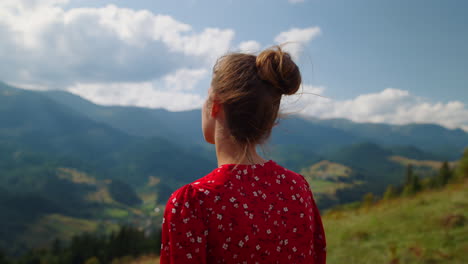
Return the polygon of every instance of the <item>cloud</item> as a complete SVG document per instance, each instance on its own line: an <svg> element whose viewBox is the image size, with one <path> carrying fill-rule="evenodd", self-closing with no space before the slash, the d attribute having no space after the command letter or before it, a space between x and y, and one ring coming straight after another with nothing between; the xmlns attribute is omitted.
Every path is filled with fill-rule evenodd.
<svg viewBox="0 0 468 264"><path fill-rule="evenodd" d="M1 0L0 5L0 57L3 61L0 65L0 80L28 89L42 90L53 89L67 90L100 104L132 105L146 107L161 107L171 110L184 110L196 108L201 105L204 90L200 89L209 77L210 69L218 57L232 49L253 53L261 50L261 44L253 40L233 44L235 33L232 29L206 28L195 30L192 26L167 15L156 14L149 11L124 8L111 4L100 8L72 7L68 6L70 0ZM294 29L279 34L274 41L296 41L303 46L321 32L317 26L303 29ZM299 54L301 47L292 49L294 54Z"/></svg>
<svg viewBox="0 0 468 264"><path fill-rule="evenodd" d="M312 92L318 94L323 94L324 87L305 86L305 90L304 94L295 95L290 98L286 98L283 108L286 111L299 113L320 118L346 118L356 122L386 123L395 124L420 123L436 123L449 128L461 128L468 132L468 108L461 101L451 101L446 103L438 102L430 102L428 99L415 96L404 90L389 88L377 93L364 94L348 100L334 100L307 93Z"/></svg>
<svg viewBox="0 0 468 264"><path fill-rule="evenodd" d="M296 94L289 96L283 96L281 102L281 111L287 113L303 113L306 106L307 107L310 101L314 99L314 97L320 96L324 93L325 89L323 86L304 85L303 83L300 88Z"/></svg>
<svg viewBox="0 0 468 264"><path fill-rule="evenodd" d="M182 111L200 108L203 103L204 99L200 94L195 91L196 85L208 75L208 71L205 68L195 69L182 68L159 79L143 82L119 82L97 83L77 83L66 88L67 91L80 96L96 104L107 105L135 106L153 108L164 108L171 111Z"/></svg>
<svg viewBox="0 0 468 264"><path fill-rule="evenodd" d="M239 48L240 52L249 53L254 53L259 52L261 48L261 44L260 43L256 41L251 40L249 41L242 42L239 44Z"/></svg>
<svg viewBox="0 0 468 264"><path fill-rule="evenodd" d="M191 69L181 68L174 73L168 75L163 78L165 90L176 91L189 91L193 90L198 82L203 79L207 75L208 71L205 69Z"/></svg>
<svg viewBox="0 0 468 264"><path fill-rule="evenodd" d="M66 8L67 0L1 0L0 5L0 56L2 60L0 67L0 79L12 83L22 84L29 87L48 87L59 90L77 83L140 83L162 78L182 68L209 68L216 58L230 49L235 33L230 29L208 28L196 31L189 25L176 20L170 16L155 14L146 10L136 10L109 5L101 8ZM187 75L197 78L197 74Z"/></svg>
<svg viewBox="0 0 468 264"><path fill-rule="evenodd" d="M308 28L302 28L304 29L297 28L293 28L288 31L282 32L275 37L274 41L278 44L287 44L283 47L292 55L294 59L298 60L303 50L305 45L313 39L321 34L321 30L320 27L310 27Z"/></svg>
<svg viewBox="0 0 468 264"><path fill-rule="evenodd" d="M151 108L164 108L171 111L180 111L200 108L205 100L199 94L191 93L175 90L169 90L158 87L154 82L142 82L140 83L96 83L84 84L78 83L68 88L68 91L80 96L97 104L106 105L135 106Z"/></svg>

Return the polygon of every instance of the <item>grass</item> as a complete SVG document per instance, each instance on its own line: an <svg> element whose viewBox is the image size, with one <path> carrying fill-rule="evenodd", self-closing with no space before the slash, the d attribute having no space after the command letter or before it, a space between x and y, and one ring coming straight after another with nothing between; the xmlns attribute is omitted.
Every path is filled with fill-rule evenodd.
<svg viewBox="0 0 468 264"><path fill-rule="evenodd" d="M353 170L350 168L341 164L323 160L308 167L301 170L301 173L305 178L308 182L312 190L317 196L317 198L324 196L334 199L337 191L341 189L351 188L354 186L362 183L361 181L353 180L350 181L349 178L352 177Z"/></svg>
<svg viewBox="0 0 468 264"><path fill-rule="evenodd" d="M91 185L96 185L98 181L94 178L85 173L76 170L71 168L59 168L57 169L58 173L58 177L63 179L67 179L75 183L83 184L83 183Z"/></svg>
<svg viewBox="0 0 468 264"><path fill-rule="evenodd" d="M346 178L350 176L352 172L352 169L348 167L341 164L332 162L325 160L323 160L305 169L301 170L301 174L305 176L309 176L316 179L338 178L342 177Z"/></svg>
<svg viewBox="0 0 468 264"><path fill-rule="evenodd" d="M410 164L417 167L426 167L436 171L439 170L442 165L443 162L439 161L425 160L420 160L410 159L405 157L399 156L393 156L389 157L389 159L394 162L398 163L404 166L406 166ZM456 162L449 162L450 167L452 168L455 166Z"/></svg>
<svg viewBox="0 0 468 264"><path fill-rule="evenodd" d="M64 240L70 240L75 235L85 232L94 232L98 227L98 223L95 221L83 219L79 219L57 214L50 214L42 217L36 222L30 225L27 231L19 237L19 241L20 241L32 248L43 248L49 246L52 241L56 238L59 237Z"/></svg>
<svg viewBox="0 0 468 264"><path fill-rule="evenodd" d="M129 211L127 210L116 208L106 208L104 212L104 215L110 218L115 219L124 219L128 217L129 215Z"/></svg>
<svg viewBox="0 0 468 264"><path fill-rule="evenodd" d="M333 195L335 194L337 190L346 188L351 187L359 183L354 183L334 182L325 180L317 179L307 179L310 186L314 194L322 194L320 193Z"/></svg>
<svg viewBox="0 0 468 264"><path fill-rule="evenodd" d="M387 263L391 264L416 263L468 263L468 206L468 181L463 184L451 185L442 190L436 191L426 191L410 198L402 198L378 203L370 207L351 210L331 211L324 215L323 220L327 236L328 252L327 263L331 264L336 263Z"/></svg>
<svg viewBox="0 0 468 264"><path fill-rule="evenodd" d="M324 213L323 220L327 237L328 250L327 263L332 264L372 264L376 263L383 264L440 264L457 264L468 263L468 209L468 181L461 184L452 184L441 190L431 190L420 193L412 197L398 198L387 201L382 201L367 207L343 206L339 209L331 210ZM114 262L118 264L140 264L159 263L159 258L155 256L144 256L137 258L124 258Z"/></svg>

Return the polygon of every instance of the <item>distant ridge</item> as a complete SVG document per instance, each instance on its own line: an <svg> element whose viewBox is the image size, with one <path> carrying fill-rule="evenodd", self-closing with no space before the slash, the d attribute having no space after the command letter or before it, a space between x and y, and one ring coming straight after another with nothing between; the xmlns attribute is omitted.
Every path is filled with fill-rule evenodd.
<svg viewBox="0 0 468 264"><path fill-rule="evenodd" d="M380 144L395 146L401 146L405 145L417 147L423 150L439 155L439 158L457 159L461 156L464 148L468 146L468 133L459 128L453 129L449 129L437 124L415 124L396 125L380 123L358 123L345 119L326 119L306 118L312 122L328 126L359 135Z"/></svg>
<svg viewBox="0 0 468 264"><path fill-rule="evenodd" d="M468 133L461 129L449 129L436 124L416 124L396 125L380 123L358 123L345 119L322 119L300 116L292 116L280 121L279 126L274 129L271 144L304 144L318 151L322 151L346 144L369 141L391 147L411 146L430 153L440 159L448 159L453 160L460 157L464 149L468 144ZM201 117L200 110L173 112L161 109L153 109L137 107L111 106L103 106L94 104L76 95L61 91L47 91L43 93L58 102L63 103L97 121L103 122L130 134L141 136L158 136L186 143L204 143L200 127Z"/></svg>

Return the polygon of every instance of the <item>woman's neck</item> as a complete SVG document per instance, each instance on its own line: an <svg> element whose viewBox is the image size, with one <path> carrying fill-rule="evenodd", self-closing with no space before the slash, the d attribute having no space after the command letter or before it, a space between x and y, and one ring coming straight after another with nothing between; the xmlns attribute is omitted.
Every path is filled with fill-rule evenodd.
<svg viewBox="0 0 468 264"><path fill-rule="evenodd" d="M263 163L268 162L258 154L255 146L251 146L246 149L242 146L238 144L232 139L228 136L218 136L215 140L216 154L218 163L218 167L224 164L256 164Z"/></svg>

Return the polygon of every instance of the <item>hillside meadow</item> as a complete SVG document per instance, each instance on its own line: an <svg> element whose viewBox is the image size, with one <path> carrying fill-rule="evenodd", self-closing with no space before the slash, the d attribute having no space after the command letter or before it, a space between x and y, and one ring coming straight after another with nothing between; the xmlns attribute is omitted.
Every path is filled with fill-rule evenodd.
<svg viewBox="0 0 468 264"><path fill-rule="evenodd" d="M442 190L430 190L417 194L413 197L397 198L387 201L381 201L371 206L354 209L332 210L325 213L323 220L327 235L328 251L328 263L358 263L362 264L371 263L387 263L391 264L404 263L468 263L468 180L461 184L450 184Z"/></svg>
<svg viewBox="0 0 468 264"><path fill-rule="evenodd" d="M373 264L377 263L388 264L450 264L461 264L468 263L468 199L468 180L463 183L451 184L440 190L428 190L411 197L397 198L378 202L373 205L353 208L334 209L324 212L323 221L326 230L328 247L327 264L333 264L347 263L352 264ZM146 256L135 259L124 259L116 260L116 263L144 264L159 263L159 258L155 256Z"/></svg>

